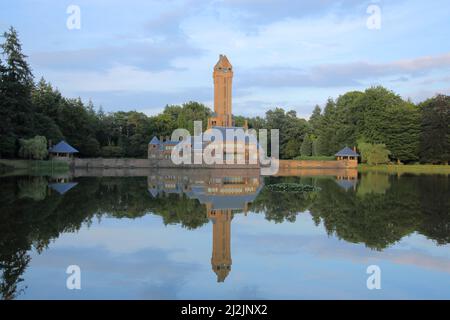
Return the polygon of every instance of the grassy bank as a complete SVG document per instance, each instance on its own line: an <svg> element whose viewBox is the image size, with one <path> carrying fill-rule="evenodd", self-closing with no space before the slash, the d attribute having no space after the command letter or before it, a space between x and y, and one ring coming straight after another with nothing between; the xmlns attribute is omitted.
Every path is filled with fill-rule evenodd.
<svg viewBox="0 0 450 320"><path fill-rule="evenodd" d="M33 174L38 174L42 175L56 173L63 173L69 171L69 164L63 161L39 160L22 160L16 159L12 160L8 159L0 159L0 172L3 173L19 170L29 172Z"/></svg>
<svg viewBox="0 0 450 320"><path fill-rule="evenodd" d="M419 174L450 174L450 165L406 165L385 165L371 166L364 164L360 164L357 169L361 172L382 172L398 174L404 173Z"/></svg>

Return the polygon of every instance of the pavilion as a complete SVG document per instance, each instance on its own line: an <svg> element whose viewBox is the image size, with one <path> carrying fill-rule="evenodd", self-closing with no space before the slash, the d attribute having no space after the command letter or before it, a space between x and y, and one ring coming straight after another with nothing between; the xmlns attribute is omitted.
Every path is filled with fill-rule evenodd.
<svg viewBox="0 0 450 320"><path fill-rule="evenodd" d="M54 158L72 158L74 154L78 153L79 151L73 147L63 140L57 144L49 149L49 154Z"/></svg>
<svg viewBox="0 0 450 320"><path fill-rule="evenodd" d="M350 147L345 147L337 153L335 155L336 159L339 160L358 160L358 159L360 156L356 151L349 148Z"/></svg>

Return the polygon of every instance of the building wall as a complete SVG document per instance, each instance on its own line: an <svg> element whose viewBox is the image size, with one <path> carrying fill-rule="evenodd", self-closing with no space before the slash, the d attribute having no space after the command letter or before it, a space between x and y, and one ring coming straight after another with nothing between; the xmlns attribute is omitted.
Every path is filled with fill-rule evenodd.
<svg viewBox="0 0 450 320"><path fill-rule="evenodd" d="M332 169L341 168L343 169L348 168L357 168L358 164L358 160L342 160L330 161L308 160L280 160L279 163L280 168L286 168L290 169L297 168L317 168L324 169L328 168Z"/></svg>
<svg viewBox="0 0 450 320"><path fill-rule="evenodd" d="M74 158L72 162L72 166L76 168L87 168L85 169L92 168L149 168L154 167L153 162L146 159L122 158L114 158L110 159L106 158Z"/></svg>
<svg viewBox="0 0 450 320"><path fill-rule="evenodd" d="M143 159L121 158L108 159L104 158L74 158L71 162L71 167L74 168L86 169L101 168L128 168L132 169L135 168L213 168L217 169L238 168L259 168L259 164L234 164L210 165L202 164L180 165L175 165L170 159Z"/></svg>

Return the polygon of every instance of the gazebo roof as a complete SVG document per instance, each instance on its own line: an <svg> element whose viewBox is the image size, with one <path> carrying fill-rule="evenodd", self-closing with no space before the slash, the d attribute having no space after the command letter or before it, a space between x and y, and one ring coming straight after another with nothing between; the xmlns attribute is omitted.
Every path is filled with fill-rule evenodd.
<svg viewBox="0 0 450 320"><path fill-rule="evenodd" d="M78 153L79 151L71 146L66 142L63 140L56 145L49 149L49 152L52 153L70 153L68 154L74 153Z"/></svg>
<svg viewBox="0 0 450 320"><path fill-rule="evenodd" d="M149 143L150 144L158 145L160 143L159 139L155 136L154 136Z"/></svg>
<svg viewBox="0 0 450 320"><path fill-rule="evenodd" d="M345 147L337 153L336 152L335 156L340 157L344 157L348 156L359 157L360 155L353 150L348 147Z"/></svg>
<svg viewBox="0 0 450 320"><path fill-rule="evenodd" d="M49 184L50 188L51 188L61 194L65 194L68 191L77 185L79 183L73 182L71 183L55 183Z"/></svg>

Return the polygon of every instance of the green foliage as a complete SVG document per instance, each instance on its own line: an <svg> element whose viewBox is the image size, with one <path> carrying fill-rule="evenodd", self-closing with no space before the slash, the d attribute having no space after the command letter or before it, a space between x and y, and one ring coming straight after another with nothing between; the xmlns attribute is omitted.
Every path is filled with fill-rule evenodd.
<svg viewBox="0 0 450 320"><path fill-rule="evenodd" d="M312 156L313 152L313 143L309 135L306 135L303 141L300 149L300 153L302 157L308 157Z"/></svg>
<svg viewBox="0 0 450 320"><path fill-rule="evenodd" d="M297 183L277 183L279 184L273 184L267 185L268 189L274 192L287 192L300 193L309 192L320 191L320 188L314 186L301 184Z"/></svg>
<svg viewBox="0 0 450 320"><path fill-rule="evenodd" d="M45 199L47 194L47 188L48 184L46 179L43 177L28 177L28 180L20 180L18 184L19 191L18 196L20 198L27 198L31 199L35 201L40 201Z"/></svg>
<svg viewBox="0 0 450 320"><path fill-rule="evenodd" d="M31 139L21 139L20 142L21 148L20 146L19 154L22 158L29 159L41 160L47 157L48 153L47 144L47 139L42 136L36 136Z"/></svg>
<svg viewBox="0 0 450 320"><path fill-rule="evenodd" d="M17 145L16 138L29 138L33 136L33 108L30 94L33 84L33 78L29 67L26 61L26 57L21 50L21 45L16 30L11 27L8 31L3 34L4 39L4 43L0 46L2 50L0 58L0 93L1 97L0 102L0 137L3 141L1 143L2 148L0 152L2 156L13 156L17 153ZM2 63L1 57L5 59L5 64Z"/></svg>
<svg viewBox="0 0 450 320"><path fill-rule="evenodd" d="M421 125L422 134L420 144L420 161L425 163L442 164L450 163L450 96L439 95L422 103L420 106L422 112Z"/></svg>
<svg viewBox="0 0 450 320"><path fill-rule="evenodd" d="M363 178L362 178L357 190L357 196L364 196L370 194L385 194L388 189L389 189L390 185L389 179L389 175L383 173L377 172L367 172Z"/></svg>
<svg viewBox="0 0 450 320"><path fill-rule="evenodd" d="M105 146L101 148L101 156L107 158L114 158L123 157L124 155L123 149L121 147L115 146Z"/></svg>
<svg viewBox="0 0 450 320"><path fill-rule="evenodd" d="M278 129L280 134L279 136L280 158L283 159L291 159L299 155L304 136L310 131L310 126L306 120L298 118L295 111L292 110L287 112L281 108L276 108L273 110L266 111L265 127L269 130L274 129Z"/></svg>
<svg viewBox="0 0 450 320"><path fill-rule="evenodd" d="M317 155L332 155L345 146L354 146L359 139L372 144L384 144L391 151L390 158L403 162L414 162L418 160L419 143L421 130L420 125L420 109L411 103L401 99L401 97L382 87L372 87L363 92L349 92L339 97L335 101L329 99L322 115L316 107L313 118L309 119L313 129L313 134L318 138L313 144Z"/></svg>
<svg viewBox="0 0 450 320"><path fill-rule="evenodd" d="M370 165L374 165L385 164L389 162L390 151L386 149L386 145L382 144L373 144L361 142L358 145L362 157L362 161Z"/></svg>

